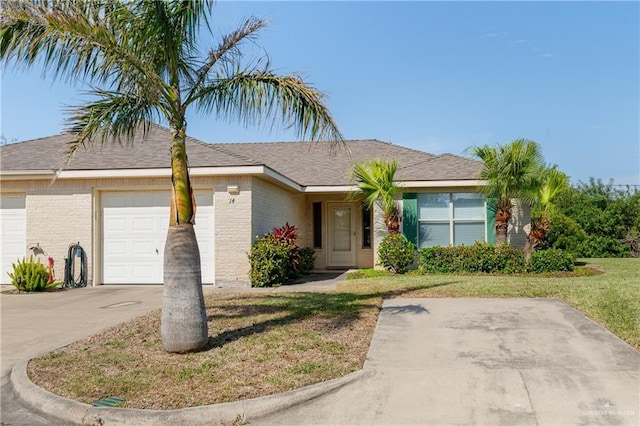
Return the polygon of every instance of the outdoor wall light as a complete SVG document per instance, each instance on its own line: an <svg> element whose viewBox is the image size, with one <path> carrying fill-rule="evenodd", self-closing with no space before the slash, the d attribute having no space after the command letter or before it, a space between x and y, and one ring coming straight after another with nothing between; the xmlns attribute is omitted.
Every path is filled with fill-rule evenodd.
<svg viewBox="0 0 640 426"><path fill-rule="evenodd" d="M231 185L227 185L227 192L231 195L238 195L239 193L239 186L235 184L229 184Z"/></svg>

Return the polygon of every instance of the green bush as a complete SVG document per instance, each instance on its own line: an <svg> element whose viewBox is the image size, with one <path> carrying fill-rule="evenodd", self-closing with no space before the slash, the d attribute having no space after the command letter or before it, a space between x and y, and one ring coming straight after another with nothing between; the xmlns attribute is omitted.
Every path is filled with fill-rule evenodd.
<svg viewBox="0 0 640 426"><path fill-rule="evenodd" d="M54 281L50 282L50 273L45 266L38 261L34 259L32 254L28 260L24 258L12 264L14 270L8 274L14 287L20 291L35 292L44 291L48 289L54 288L62 283Z"/></svg>
<svg viewBox="0 0 640 426"><path fill-rule="evenodd" d="M477 243L472 246L440 247L440 246L419 249L419 268L421 272L428 273L518 273L527 270L522 250L512 248L507 245L495 245L483 243Z"/></svg>
<svg viewBox="0 0 640 426"><path fill-rule="evenodd" d="M313 248L309 247L304 247L298 250L298 262L297 269L299 274L303 276L309 275L310 272L314 269L315 265L315 252Z"/></svg>
<svg viewBox="0 0 640 426"><path fill-rule="evenodd" d="M640 232L640 189L624 188L615 185L611 182L606 184L599 180L591 179L589 183L580 183L559 195L554 202L558 215L565 217L552 217L552 229L543 248L552 248L567 249L579 257L619 257L640 256L640 246L631 238Z"/></svg>
<svg viewBox="0 0 640 426"><path fill-rule="evenodd" d="M565 271L573 271L575 263L575 259L571 254L561 250L556 249L540 250L533 253L527 267L527 272L538 273Z"/></svg>
<svg viewBox="0 0 640 426"><path fill-rule="evenodd" d="M387 270L393 273L401 274L406 272L411 264L415 261L416 255L416 247L401 234L385 235L378 248L378 264L382 266Z"/></svg>
<svg viewBox="0 0 640 426"><path fill-rule="evenodd" d="M251 267L249 275L253 287L268 287L279 284L285 283L289 278L289 257L290 247L287 243L277 239L271 234L267 234L256 241L249 254L249 258Z"/></svg>
<svg viewBox="0 0 640 426"><path fill-rule="evenodd" d="M590 235L579 245L578 251L576 255L580 257L595 258L624 257L629 257L630 253L630 247L622 241L608 236Z"/></svg>
<svg viewBox="0 0 640 426"><path fill-rule="evenodd" d="M309 247L300 248L295 242L298 234L295 226L291 226L287 223L284 227L276 228L271 232L257 239L249 254L249 259L251 267L249 275L253 287L264 287L283 284L292 279L300 278L309 274L315 266L315 251Z"/></svg>
<svg viewBox="0 0 640 426"><path fill-rule="evenodd" d="M561 213L556 212L552 212L549 216L551 224L551 228L540 246L541 249L546 249L553 248L567 251L577 256L580 252L582 243L587 239L587 234L575 220Z"/></svg>

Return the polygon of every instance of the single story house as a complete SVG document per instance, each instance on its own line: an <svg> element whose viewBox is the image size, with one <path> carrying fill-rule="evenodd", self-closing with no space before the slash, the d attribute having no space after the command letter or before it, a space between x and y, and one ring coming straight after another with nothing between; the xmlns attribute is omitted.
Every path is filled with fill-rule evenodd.
<svg viewBox="0 0 640 426"><path fill-rule="evenodd" d="M316 269L371 268L376 262L375 248L384 235L385 228L378 211L363 210L362 203L349 196L355 189L350 176L352 163L373 158L398 159L399 167L396 177L403 190L399 200L403 213L402 232L419 246L471 244L476 240L495 241L494 221L484 198L476 192L482 183L476 179L480 162L451 154L434 155L376 140L354 140L346 142L351 153L342 150L331 156L324 143L314 145L304 142L210 144L188 137L187 144L191 175L197 203L196 230L201 254L203 283L217 285L248 284L249 264L247 254L256 238L287 222L300 230L299 245L314 247L316 254ZM57 278L62 280L65 258L69 244L80 243L87 253L89 285L116 284L162 284L163 247L169 216L170 181L169 130L153 125L144 139L140 136L131 144L107 144L79 150L69 164L64 165L67 143L73 138L69 133L0 146L0 205L1 257L0 283L7 284L11 263L29 253L28 247L37 245L56 261ZM523 245L525 236L521 225L529 223L528 212L524 208L515 214L511 232L512 244Z"/></svg>

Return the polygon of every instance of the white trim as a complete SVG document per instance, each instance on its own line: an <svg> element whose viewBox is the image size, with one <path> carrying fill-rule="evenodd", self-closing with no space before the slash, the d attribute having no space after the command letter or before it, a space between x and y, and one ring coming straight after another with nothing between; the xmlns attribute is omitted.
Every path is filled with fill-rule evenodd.
<svg viewBox="0 0 640 426"><path fill-rule="evenodd" d="M443 187L441 188L450 187L465 187L482 186L486 185L486 181L480 180L445 180L443 181L403 181L397 182L404 188L422 188Z"/></svg>
<svg viewBox="0 0 640 426"><path fill-rule="evenodd" d="M353 192L358 190L358 187L355 185L342 185L340 186L310 186L302 187L302 191L306 193L328 193L349 192Z"/></svg>
<svg viewBox="0 0 640 426"><path fill-rule="evenodd" d="M190 168L189 172L191 176L228 176L251 175L264 175L291 189L305 193L332 193L353 192L358 190L357 185L318 185L302 186L293 180L269 167L262 165L249 166L201 167ZM166 177L171 175L171 168L154 168L148 169L66 170L56 172L52 170L12 170L0 171L0 176L4 179L23 179L46 178L69 179L92 178L98 179L103 178ZM438 181L400 181L396 182L403 188L441 188L464 187L474 187L487 185L485 180L440 180Z"/></svg>
<svg viewBox="0 0 640 426"><path fill-rule="evenodd" d="M153 168L151 169L119 169L97 170L92 169L84 170L62 170L58 172L51 170L39 170L27 171L15 170L1 171L0 174L4 179L12 179L16 180L23 179L45 178L56 179L76 179L89 178L93 179L110 178L162 177L171 177L171 168ZM304 191L303 187L287 177L268 167L263 165L256 165L254 166L199 167L190 168L189 173L191 177L206 176L231 176L264 175L292 189L302 192Z"/></svg>

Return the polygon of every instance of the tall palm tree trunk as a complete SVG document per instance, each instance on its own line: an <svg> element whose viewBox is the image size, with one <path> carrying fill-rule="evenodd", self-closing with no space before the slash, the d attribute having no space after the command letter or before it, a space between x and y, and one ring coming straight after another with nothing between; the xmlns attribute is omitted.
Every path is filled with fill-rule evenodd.
<svg viewBox="0 0 640 426"><path fill-rule="evenodd" d="M399 212L395 210L387 217L385 217L385 223L389 235L394 235L400 233L400 222L401 220Z"/></svg>
<svg viewBox="0 0 640 426"><path fill-rule="evenodd" d="M496 220L495 224L496 232L496 244L502 244L508 241L507 237L508 233L508 229L509 223L511 217L511 213L510 208L502 207L498 207L496 214Z"/></svg>
<svg viewBox="0 0 640 426"><path fill-rule="evenodd" d="M185 129L181 128L173 134L171 144L172 166L172 188L170 224L165 245L164 262L163 306L161 322L161 333L163 346L166 351L182 353L200 350L206 346L208 339L207 319L202 288L200 254L193 224L195 205L189 178L185 142Z"/></svg>

